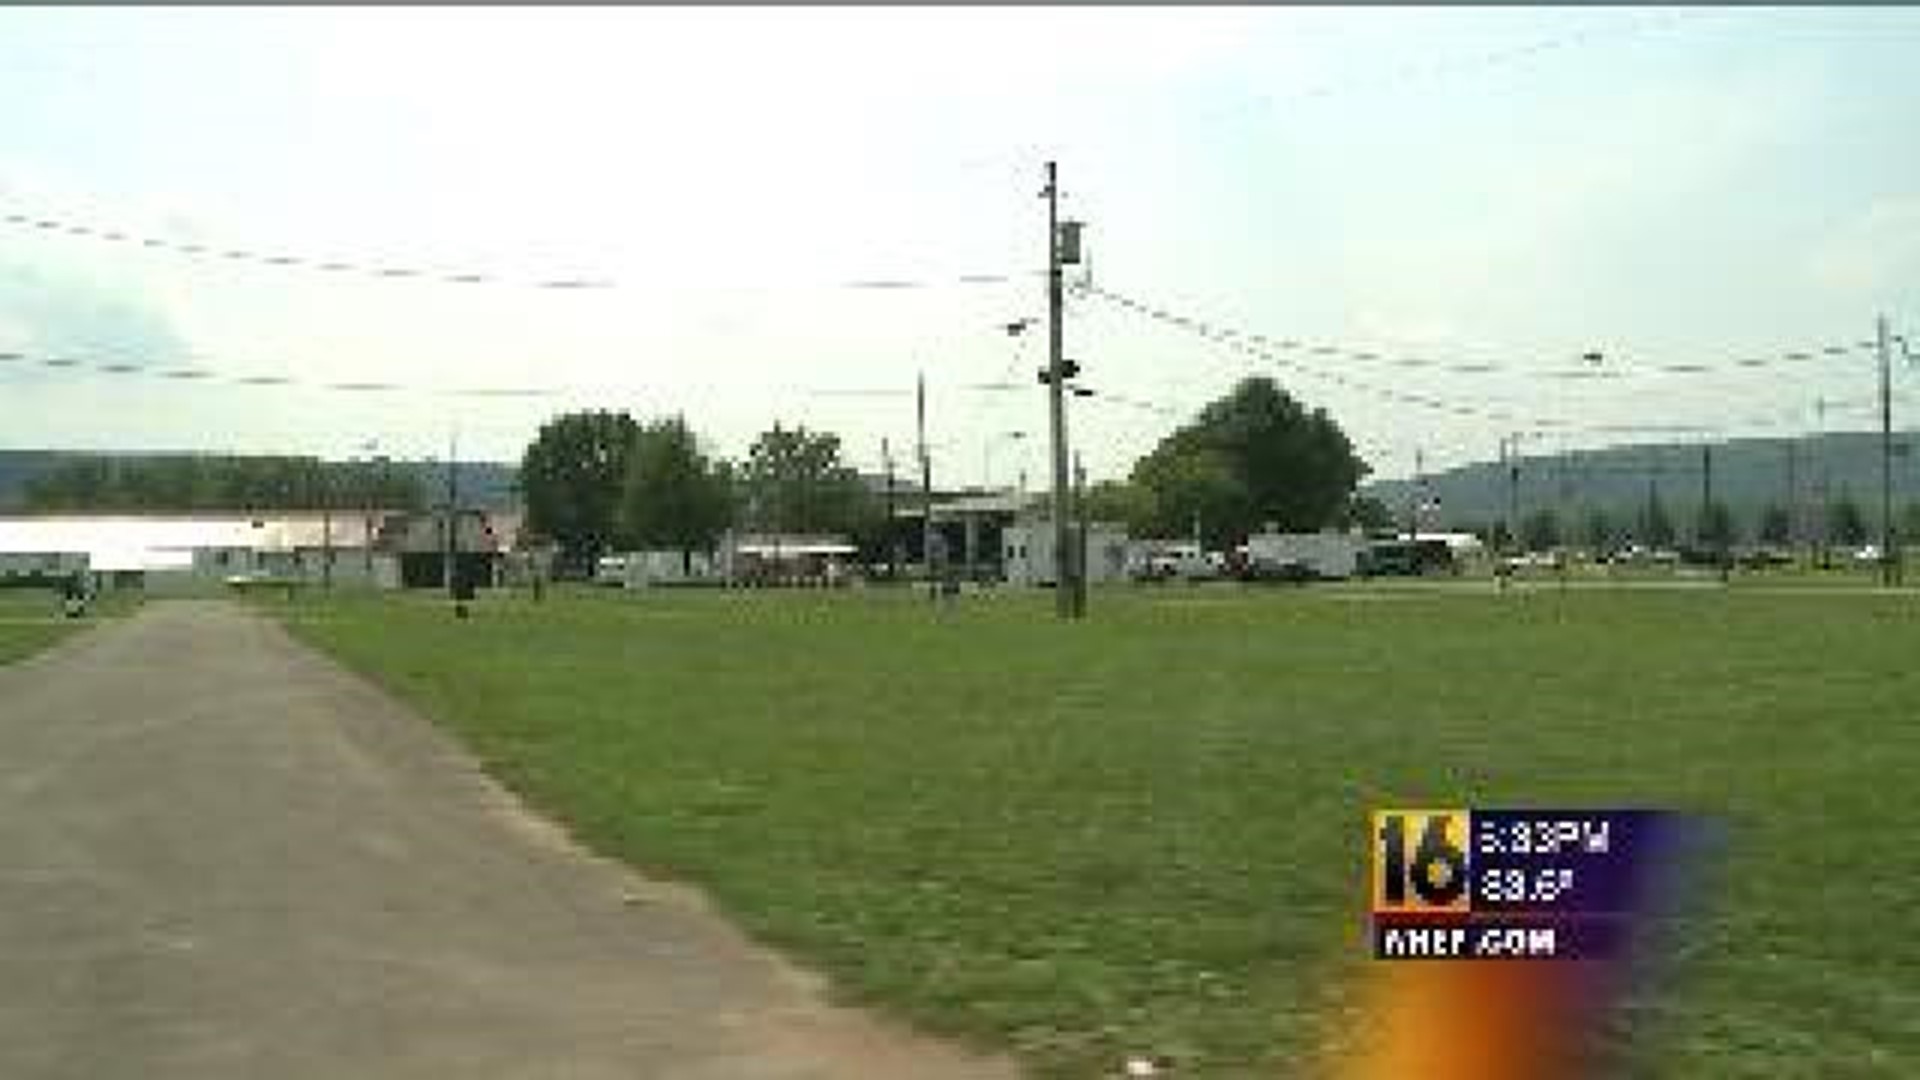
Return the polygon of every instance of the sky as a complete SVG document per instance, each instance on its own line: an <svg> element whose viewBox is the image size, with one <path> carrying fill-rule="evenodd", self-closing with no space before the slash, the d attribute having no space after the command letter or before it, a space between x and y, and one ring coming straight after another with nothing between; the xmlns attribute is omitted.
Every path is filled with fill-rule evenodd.
<svg viewBox="0 0 1920 1080"><path fill-rule="evenodd" d="M1379 477L1493 457L1508 434L1535 450L1642 440L1867 428L1873 421L1875 317L1920 340L1920 80L1920 9L1296 8L353 8L0 10L0 354L0 446L438 456L516 460L542 421L565 409L601 407L685 417L716 452L737 457L775 421L835 431L853 464L911 471L916 378L924 375L936 483L1046 481L1045 334L1008 335L1006 322L1046 315L1044 162L1059 162L1062 217L1084 221L1086 263L1071 270L1064 339L1094 397L1072 400L1068 430L1093 479L1122 475L1163 436L1246 375L1264 374L1340 422ZM486 276L471 284L316 269L331 260ZM182 252L192 245L296 256L295 266ZM41 219L161 241L157 247L32 226ZM1896 366L1896 423L1918 376ZM385 393L318 389L342 381L393 384ZM153 370L186 367L212 377L162 379Z"/></svg>

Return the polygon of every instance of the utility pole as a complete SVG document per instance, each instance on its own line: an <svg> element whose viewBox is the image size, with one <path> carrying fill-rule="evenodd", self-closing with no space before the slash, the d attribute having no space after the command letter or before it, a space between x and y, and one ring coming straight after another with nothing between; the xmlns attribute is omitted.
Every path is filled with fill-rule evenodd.
<svg viewBox="0 0 1920 1080"><path fill-rule="evenodd" d="M1419 509L1424 486L1424 464L1423 449L1415 448L1415 467L1413 481L1409 489L1408 512L1408 540L1413 543L1417 538Z"/></svg>
<svg viewBox="0 0 1920 1080"><path fill-rule="evenodd" d="M1068 455L1065 403L1064 399L1066 374L1063 359L1063 295L1058 207L1057 164L1049 160L1046 164L1046 186L1042 194L1047 200L1048 235L1047 286L1048 295L1049 353L1047 376L1053 467L1052 512L1054 531L1054 556L1056 611L1059 618L1077 618L1069 556Z"/></svg>
<svg viewBox="0 0 1920 1080"><path fill-rule="evenodd" d="M1087 467L1081 464L1078 452L1073 452L1073 510L1079 522L1073 542L1073 618L1080 619L1087 617Z"/></svg>
<svg viewBox="0 0 1920 1080"><path fill-rule="evenodd" d="M1877 321L1877 348L1879 363L1879 397L1881 421L1881 473L1882 487L1881 542L1882 584L1890 586L1898 582L1898 570L1892 520L1892 441L1889 330L1886 317L1882 314Z"/></svg>
<svg viewBox="0 0 1920 1080"><path fill-rule="evenodd" d="M1816 445L1820 466L1820 471L1817 495L1818 503L1814 510L1815 516L1816 556L1822 569L1828 568L1830 564L1830 465L1825 441L1825 402L1823 397L1816 397L1815 405L1817 430Z"/></svg>
<svg viewBox="0 0 1920 1080"><path fill-rule="evenodd" d="M1712 505L1712 444L1703 444L1701 448L1702 454L1702 477L1701 508L1698 528L1696 530L1696 539L1705 546L1708 521Z"/></svg>
<svg viewBox="0 0 1920 1080"><path fill-rule="evenodd" d="M362 475L362 480L366 486L364 491L365 513L363 524L363 541L365 584L370 588L374 583L374 504L377 494L373 481L373 464L370 459Z"/></svg>
<svg viewBox="0 0 1920 1080"><path fill-rule="evenodd" d="M458 600L455 565L458 553L457 530L457 430L450 437L446 477L446 516L445 554L443 580L450 598Z"/></svg>
<svg viewBox="0 0 1920 1080"><path fill-rule="evenodd" d="M1788 438L1785 443L1786 493L1786 504L1789 526L1787 543L1788 549L1798 552L1802 508L1799 493L1797 470L1796 439Z"/></svg>
<svg viewBox="0 0 1920 1080"><path fill-rule="evenodd" d="M1519 436L1516 432L1508 439L1508 532L1509 544L1516 549L1519 547L1518 490L1520 471L1518 448L1519 448Z"/></svg>
<svg viewBox="0 0 1920 1080"><path fill-rule="evenodd" d="M334 555L332 537L332 495L327 464L323 457L319 463L319 480L322 509L323 554L322 571L323 590L330 591L332 586L332 571Z"/></svg>
<svg viewBox="0 0 1920 1080"><path fill-rule="evenodd" d="M897 581L897 566L898 544L895 533L896 527L896 493L894 463L891 456L889 440L883 436L882 451L886 484L886 531L888 578L889 582Z"/></svg>
<svg viewBox="0 0 1920 1080"><path fill-rule="evenodd" d="M939 584L934 574L934 531L932 515L932 495L930 458L926 440L926 406L924 372L917 376L917 448L921 469L923 525L922 531L923 561L927 577L929 601L937 600Z"/></svg>

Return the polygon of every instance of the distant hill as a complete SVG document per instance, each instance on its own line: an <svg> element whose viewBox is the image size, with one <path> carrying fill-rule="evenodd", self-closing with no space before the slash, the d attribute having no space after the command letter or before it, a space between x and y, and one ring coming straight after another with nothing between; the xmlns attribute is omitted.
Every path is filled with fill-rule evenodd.
<svg viewBox="0 0 1920 1080"><path fill-rule="evenodd" d="M1600 508L1619 526L1631 525L1654 489L1682 533L1691 528L1704 495L1702 443L1626 445L1567 454L1522 457L1517 491L1520 516L1563 507L1576 530L1590 508ZM1815 515L1823 484L1834 500L1848 491L1874 531L1880 526L1881 446L1879 433L1838 433L1794 439L1752 438L1712 444L1712 495L1730 508L1743 535L1751 536L1767 504L1789 504L1791 483L1805 515ZM1439 501L1436 522L1448 528L1482 527L1506 518L1509 482L1499 462L1483 462L1433 473L1427 487ZM1920 502L1920 459L1905 449L1920 441L1913 432L1896 432L1893 463L1894 517L1897 523L1909 503ZM1381 499L1400 518L1409 506L1410 481L1384 480L1363 485L1362 492Z"/></svg>
<svg viewBox="0 0 1920 1080"><path fill-rule="evenodd" d="M70 461L83 459L169 457L183 453L175 451L131 451L110 453L45 449L41 450L0 450L0 512L18 512L23 509L26 486L31 479ZM497 462L460 462L456 474L461 504L489 510L506 510L515 504L513 489L516 466ZM396 474L416 474L430 504L444 499L446 472L444 466L434 462L394 461L390 466Z"/></svg>

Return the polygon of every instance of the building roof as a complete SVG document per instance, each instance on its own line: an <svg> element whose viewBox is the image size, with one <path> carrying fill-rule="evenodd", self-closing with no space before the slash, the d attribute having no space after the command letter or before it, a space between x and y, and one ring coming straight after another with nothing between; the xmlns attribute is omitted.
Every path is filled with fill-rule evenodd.
<svg viewBox="0 0 1920 1080"><path fill-rule="evenodd" d="M857 548L843 537L827 535L789 534L743 534L731 538L730 545L736 554L759 556L843 555L856 553Z"/></svg>
<svg viewBox="0 0 1920 1080"><path fill-rule="evenodd" d="M330 526L320 511L192 514L170 515L96 514L15 516L0 517L0 553L86 554L93 570L171 569L190 565L194 549L245 549L259 551L290 551L299 548L321 548L329 542L338 549L358 549L366 543L365 519L361 513L344 512L332 514Z"/></svg>
<svg viewBox="0 0 1920 1080"><path fill-rule="evenodd" d="M934 520L955 520L970 516L1018 516L1043 505L1046 497L1042 494L1002 491L998 492L969 493L944 497L932 503L931 512ZM923 508L918 502L896 507L894 517L917 519L923 517Z"/></svg>

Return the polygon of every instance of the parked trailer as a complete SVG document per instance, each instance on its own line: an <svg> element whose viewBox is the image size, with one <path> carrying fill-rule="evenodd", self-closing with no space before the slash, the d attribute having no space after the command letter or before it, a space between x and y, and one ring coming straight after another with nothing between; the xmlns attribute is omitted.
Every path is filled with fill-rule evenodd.
<svg viewBox="0 0 1920 1080"><path fill-rule="evenodd" d="M1324 531L1315 533L1262 533L1249 536L1246 545L1246 572L1255 578L1266 576L1340 580L1355 576L1370 542L1365 537L1343 532Z"/></svg>

